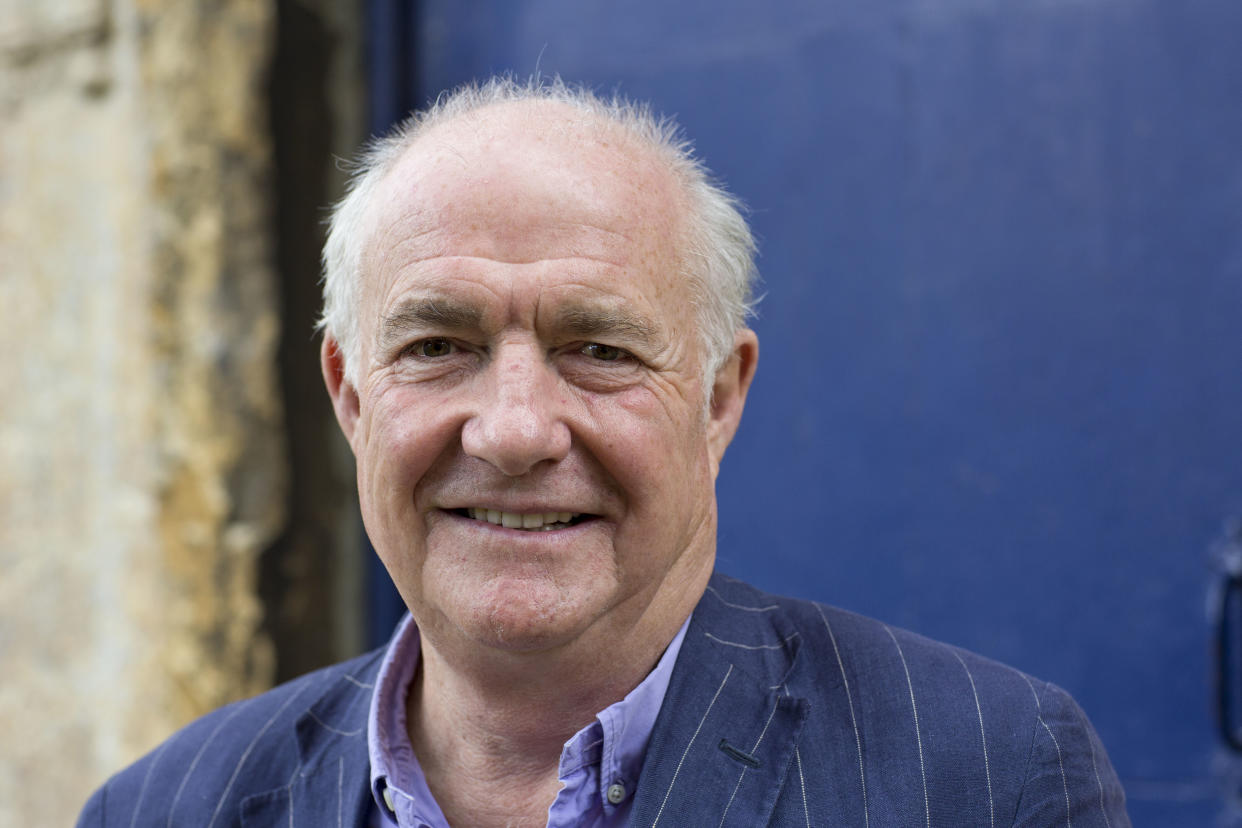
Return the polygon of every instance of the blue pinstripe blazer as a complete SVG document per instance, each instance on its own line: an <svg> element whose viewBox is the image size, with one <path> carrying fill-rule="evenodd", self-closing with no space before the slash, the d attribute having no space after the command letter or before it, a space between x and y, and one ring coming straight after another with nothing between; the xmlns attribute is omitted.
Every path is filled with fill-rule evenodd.
<svg viewBox="0 0 1242 828"><path fill-rule="evenodd" d="M1102 746L1079 707L1062 690L989 660L831 607L769 595L717 574L694 614L653 733L632 812L633 826L1081 826L1128 827L1122 790ZM80 817L79 826L363 826L370 803L366 724L372 685L383 653L377 652L297 679L251 700L225 707L193 723L94 793Z"/></svg>

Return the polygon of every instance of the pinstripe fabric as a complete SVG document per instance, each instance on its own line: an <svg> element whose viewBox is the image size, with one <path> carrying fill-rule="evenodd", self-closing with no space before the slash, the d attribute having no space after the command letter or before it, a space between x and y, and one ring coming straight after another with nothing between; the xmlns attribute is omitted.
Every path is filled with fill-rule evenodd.
<svg viewBox="0 0 1242 828"><path fill-rule="evenodd" d="M1060 689L994 662L840 610L764 594L738 582L716 575L692 617L650 744L631 815L634 826L1009 826L1129 827L1123 794L1103 748L1077 705ZM381 652L307 676L195 722L96 792L80 817L79 826L364 826L369 802L365 720Z"/></svg>
<svg viewBox="0 0 1242 828"><path fill-rule="evenodd" d="M150 828L221 826L362 826L370 803L365 725L373 678L382 653L373 654L310 674L253 699L227 706L189 725L150 754L109 780L88 802L79 819L79 826Z"/></svg>
<svg viewBox="0 0 1242 828"><path fill-rule="evenodd" d="M716 575L694 614L652 741L633 814L632 825L917 826L1128 826L1123 793L1102 746L1080 709L1064 691L982 657L833 608L763 594L741 583ZM725 746L748 751L758 765L740 763ZM719 677L728 674L728 683L713 696Z"/></svg>

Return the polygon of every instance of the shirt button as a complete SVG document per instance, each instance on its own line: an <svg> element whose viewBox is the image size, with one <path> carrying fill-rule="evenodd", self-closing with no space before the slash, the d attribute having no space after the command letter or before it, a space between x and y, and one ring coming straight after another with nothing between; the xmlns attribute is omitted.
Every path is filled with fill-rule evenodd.
<svg viewBox="0 0 1242 828"><path fill-rule="evenodd" d="M606 797L609 803L616 805L621 803L626 798L627 792L625 786L619 782L615 782L609 786L606 792Z"/></svg>
<svg viewBox="0 0 1242 828"><path fill-rule="evenodd" d="M390 812L395 813L395 808L391 792L387 786L382 789L382 795L385 803Z"/></svg>

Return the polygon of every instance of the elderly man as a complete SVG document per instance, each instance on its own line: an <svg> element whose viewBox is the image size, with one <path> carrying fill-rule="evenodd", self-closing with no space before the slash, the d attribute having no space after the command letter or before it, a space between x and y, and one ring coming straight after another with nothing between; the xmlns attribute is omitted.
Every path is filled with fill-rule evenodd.
<svg viewBox="0 0 1242 828"><path fill-rule="evenodd" d="M983 658L828 607L766 595L713 572L716 535L715 476L739 421L757 360L757 338L744 324L754 274L751 235L732 198L712 183L673 129L641 109L554 83L524 85L500 79L447 96L370 150L333 220L326 250L323 371L339 422L354 452L365 527L411 613L384 650L311 675L195 722L99 791L84 811L82 825L617 826L899 825L1127 825L1122 792L1102 747L1078 707L1059 689Z"/></svg>

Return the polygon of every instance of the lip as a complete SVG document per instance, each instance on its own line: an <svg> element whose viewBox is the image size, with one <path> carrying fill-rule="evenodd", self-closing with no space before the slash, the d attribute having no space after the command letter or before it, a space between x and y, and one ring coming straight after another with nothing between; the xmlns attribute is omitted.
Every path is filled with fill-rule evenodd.
<svg viewBox="0 0 1242 828"><path fill-rule="evenodd" d="M572 503L565 500L506 497L502 496L493 499L483 496L475 498L449 499L439 498L435 506L441 510L455 512L473 508L481 508L521 514L567 512L578 514L598 514L597 510L579 503Z"/></svg>

